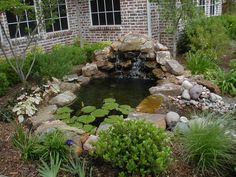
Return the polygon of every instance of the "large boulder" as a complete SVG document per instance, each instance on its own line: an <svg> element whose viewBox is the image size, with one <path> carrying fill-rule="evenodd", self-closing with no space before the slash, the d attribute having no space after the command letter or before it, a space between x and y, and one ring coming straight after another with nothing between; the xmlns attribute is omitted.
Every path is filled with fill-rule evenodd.
<svg viewBox="0 0 236 177"><path fill-rule="evenodd" d="M98 68L96 64L94 63L88 63L82 68L82 72L83 76L87 77L91 77L97 74L98 72Z"/></svg>
<svg viewBox="0 0 236 177"><path fill-rule="evenodd" d="M161 65L165 65L167 61L172 59L171 54L169 51L160 51L156 52L156 59L157 63Z"/></svg>
<svg viewBox="0 0 236 177"><path fill-rule="evenodd" d="M52 98L49 102L49 104L54 105L60 106L64 106L69 105L75 101L77 97L76 97L75 93L74 95L71 91L66 91Z"/></svg>
<svg viewBox="0 0 236 177"><path fill-rule="evenodd" d="M75 92L79 90L80 88L80 84L76 83L74 83L62 82L60 85L60 90L63 92L68 91Z"/></svg>
<svg viewBox="0 0 236 177"><path fill-rule="evenodd" d="M160 43L158 42L154 44L154 49L157 51L168 51L168 48Z"/></svg>
<svg viewBox="0 0 236 177"><path fill-rule="evenodd" d="M160 94L173 96L180 95L181 93L181 86L171 83L167 83L159 86L155 86L150 88L149 91L152 95L156 95Z"/></svg>
<svg viewBox="0 0 236 177"><path fill-rule="evenodd" d="M167 60L165 64L165 66L168 72L177 76L182 75L184 72L184 67L176 60Z"/></svg>

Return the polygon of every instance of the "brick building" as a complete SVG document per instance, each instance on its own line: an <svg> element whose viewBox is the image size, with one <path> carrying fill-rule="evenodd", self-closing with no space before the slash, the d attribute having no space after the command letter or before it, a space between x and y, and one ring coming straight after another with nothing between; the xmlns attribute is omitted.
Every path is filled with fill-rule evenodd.
<svg viewBox="0 0 236 177"><path fill-rule="evenodd" d="M149 0L57 0L57 4L55 7L58 13L56 19L44 29L38 29L37 34L39 40L38 44L48 50L55 44L58 43L65 44L72 43L77 36L80 36L90 42L109 40L114 41L119 37L129 32L136 32L146 34L153 38L158 40L168 46L170 46L168 35L165 31L162 23L159 17L158 8L156 4L147 2ZM21 50L26 43L26 37L29 31L34 28L37 22L37 18L32 18L28 11L25 11L24 19L20 19L9 12L0 14L0 19L8 36L10 37L10 40L17 50ZM220 15L221 13L222 5L221 1L213 0L199 0L199 5L204 11L207 16ZM0 28L0 42L7 47L7 43L2 34L2 30ZM23 0L33 6L35 6L34 2L40 0ZM16 26L19 21L20 27L17 33L16 31ZM49 16L44 20L50 20L51 16ZM0 57L2 54L0 50Z"/></svg>

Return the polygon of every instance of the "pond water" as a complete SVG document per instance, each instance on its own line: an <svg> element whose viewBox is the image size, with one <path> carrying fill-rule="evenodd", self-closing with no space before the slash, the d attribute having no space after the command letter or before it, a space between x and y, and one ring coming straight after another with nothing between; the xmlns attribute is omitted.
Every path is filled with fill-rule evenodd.
<svg viewBox="0 0 236 177"><path fill-rule="evenodd" d="M135 108L146 96L150 95L149 90L150 87L154 86L156 82L153 80L136 79L130 78L113 78L109 77L107 78L103 78L95 79L91 80L88 84L82 86L77 94L78 98L78 100L74 103L72 107L76 109L80 108L82 104L86 106L90 105L97 106L97 107L102 105L102 103L103 99L108 98L115 98L119 104L127 104Z"/></svg>

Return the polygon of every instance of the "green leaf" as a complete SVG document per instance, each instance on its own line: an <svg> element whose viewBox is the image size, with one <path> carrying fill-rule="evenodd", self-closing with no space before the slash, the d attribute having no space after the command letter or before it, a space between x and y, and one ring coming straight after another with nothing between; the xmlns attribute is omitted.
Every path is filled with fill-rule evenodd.
<svg viewBox="0 0 236 177"><path fill-rule="evenodd" d="M129 105L120 105L119 108L116 109L116 110L121 112L122 114L127 115L133 110Z"/></svg>
<svg viewBox="0 0 236 177"><path fill-rule="evenodd" d="M94 106L88 106L84 107L80 110L84 113L90 113L94 111L95 109L96 111L96 107Z"/></svg>
<svg viewBox="0 0 236 177"><path fill-rule="evenodd" d="M100 118L101 117L103 117L109 114L109 111L105 109L98 109L91 113L92 116Z"/></svg>
<svg viewBox="0 0 236 177"><path fill-rule="evenodd" d="M92 125L86 124L88 125L84 125L82 129L86 132L91 132L96 129L96 127Z"/></svg>
<svg viewBox="0 0 236 177"><path fill-rule="evenodd" d="M79 122L75 122L75 123L70 125L73 127L75 127L81 129L83 128L83 124Z"/></svg>
<svg viewBox="0 0 236 177"><path fill-rule="evenodd" d="M67 107L61 107L63 108L59 108L56 113L57 115L59 114L70 113L74 111L70 108L68 107Z"/></svg>
<svg viewBox="0 0 236 177"><path fill-rule="evenodd" d="M116 102L116 99L112 98L107 98L103 100L105 104L106 103L112 103Z"/></svg>
<svg viewBox="0 0 236 177"><path fill-rule="evenodd" d="M117 123L124 120L123 115L112 115L110 116L103 121L103 124L108 124L106 123L110 124Z"/></svg>
<svg viewBox="0 0 236 177"><path fill-rule="evenodd" d="M60 120L70 119L70 113L64 113L62 114L58 114L57 113L56 118Z"/></svg>
<svg viewBox="0 0 236 177"><path fill-rule="evenodd" d="M95 116L91 115L83 115L79 117L78 117L77 121L79 121L79 122L87 124L92 122L96 119Z"/></svg>
<svg viewBox="0 0 236 177"><path fill-rule="evenodd" d="M67 124L72 124L76 121L74 119L71 118L63 120L63 122L65 122Z"/></svg>
<svg viewBox="0 0 236 177"><path fill-rule="evenodd" d="M119 104L118 104L114 102L108 102L104 104L102 108L102 109L113 110L118 108Z"/></svg>

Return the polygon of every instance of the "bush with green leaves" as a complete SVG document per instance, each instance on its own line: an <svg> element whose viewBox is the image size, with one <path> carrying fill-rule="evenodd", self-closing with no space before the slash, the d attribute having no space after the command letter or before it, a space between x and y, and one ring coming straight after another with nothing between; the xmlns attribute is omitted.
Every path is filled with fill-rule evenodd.
<svg viewBox="0 0 236 177"><path fill-rule="evenodd" d="M8 82L7 77L5 73L0 73L0 84L1 82L0 87L0 96L4 95L6 91L9 87L10 83Z"/></svg>
<svg viewBox="0 0 236 177"><path fill-rule="evenodd" d="M233 118L229 119L224 115L218 115L214 113L207 113L203 118L194 120L191 124L190 128L183 138L183 145L185 153L185 157L187 161L193 164L197 167L198 171L206 175L213 172L219 175L221 175L232 169L236 162L236 139L226 133L232 128L227 125L232 125ZM202 117L202 115L199 116Z"/></svg>
<svg viewBox="0 0 236 177"><path fill-rule="evenodd" d="M67 107L63 107L58 109L56 113L56 115L57 119L61 120L70 125L84 130L85 131L91 133L95 133L97 126L96 128L95 124L99 125L101 123L107 124L105 123L112 124L121 121L125 118L126 118L129 113L133 110L129 105L121 105L117 103L115 99L111 98L106 98L108 99L104 99L103 104L101 108L97 108L94 106L86 106L84 107L80 110L72 117L71 118L71 114L73 111L71 108Z"/></svg>
<svg viewBox="0 0 236 177"><path fill-rule="evenodd" d="M95 156L102 158L106 161L124 170L124 172L130 175L139 176L156 175L164 171L167 167L170 160L170 154L171 152L168 146L169 139L163 129L157 129L154 125L143 120L126 120L128 121L119 122L115 124L107 130L99 132L99 139L94 145L96 150L91 154Z"/></svg>
<svg viewBox="0 0 236 177"><path fill-rule="evenodd" d="M200 51L195 52L197 53L188 52L186 55L186 63L187 67L192 73L193 74L203 74L210 69L215 69L217 67L215 59L213 59L204 52Z"/></svg>

